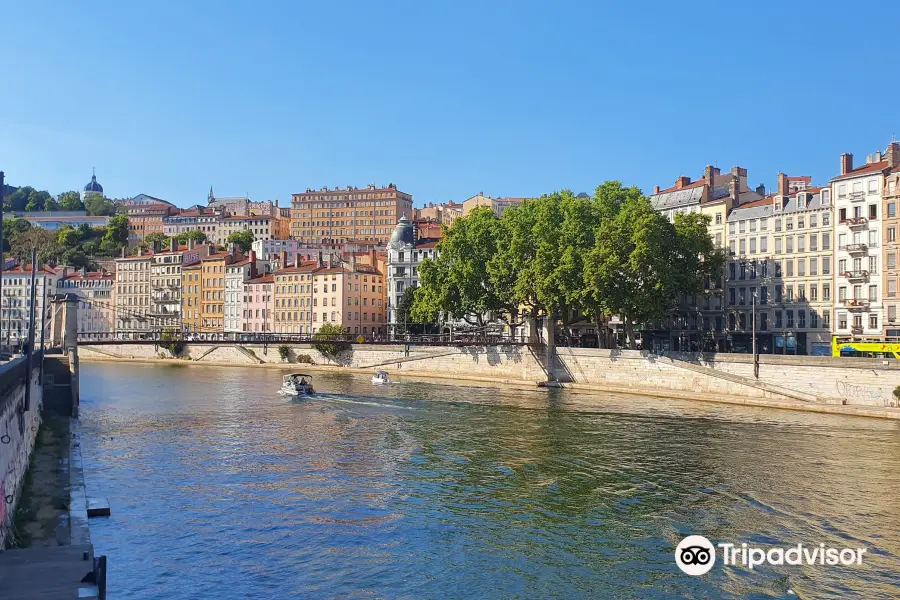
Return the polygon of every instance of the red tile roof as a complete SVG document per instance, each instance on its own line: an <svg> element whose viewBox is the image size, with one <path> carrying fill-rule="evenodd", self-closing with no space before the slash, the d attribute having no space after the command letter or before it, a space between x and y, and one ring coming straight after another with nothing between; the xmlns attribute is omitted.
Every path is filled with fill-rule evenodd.
<svg viewBox="0 0 900 600"><path fill-rule="evenodd" d="M0 269L3 274L8 274L12 275L19 274L31 274L33 267L30 263L25 265L16 265L9 269ZM36 272L43 274L57 274L56 270L45 266L43 266Z"/></svg>
<svg viewBox="0 0 900 600"><path fill-rule="evenodd" d="M77 272L66 277L65 280L104 280L113 281L115 278L114 274L103 271L102 272L94 271L83 273Z"/></svg>
<svg viewBox="0 0 900 600"><path fill-rule="evenodd" d="M700 186L705 185L706 181L704 179L700 179L679 188L675 186L666 189L660 190L659 194L672 192L681 190L685 189L689 189Z"/></svg>
<svg viewBox="0 0 900 600"><path fill-rule="evenodd" d="M788 176L787 179L789 181L800 181L811 182L811 176Z"/></svg>
<svg viewBox="0 0 900 600"><path fill-rule="evenodd" d="M259 284L274 283L274 277L272 274L268 274L246 281L245 284Z"/></svg>
<svg viewBox="0 0 900 600"><path fill-rule="evenodd" d="M427 249L436 247L440 240L421 240L416 243L414 247L418 249L419 248Z"/></svg>
<svg viewBox="0 0 900 600"><path fill-rule="evenodd" d="M849 178L876 172L882 171L890 167L890 163L887 161L881 161L879 162L867 164L854 169L843 175L839 175L833 178L832 181Z"/></svg>
<svg viewBox="0 0 900 600"><path fill-rule="evenodd" d="M736 209L740 209L752 207L763 206L768 204L772 204L774 200L774 196L768 196L761 199L743 203L734 207Z"/></svg>

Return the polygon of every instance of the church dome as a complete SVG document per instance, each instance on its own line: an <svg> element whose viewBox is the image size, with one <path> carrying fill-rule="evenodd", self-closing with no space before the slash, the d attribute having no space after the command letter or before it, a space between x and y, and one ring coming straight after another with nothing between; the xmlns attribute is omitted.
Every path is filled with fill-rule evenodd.
<svg viewBox="0 0 900 600"><path fill-rule="evenodd" d="M97 181L94 173L91 180L88 184L84 186L84 193L96 193L103 194L103 189L101 185Z"/></svg>
<svg viewBox="0 0 900 600"><path fill-rule="evenodd" d="M391 235L388 245L391 248L397 248L406 245L414 245L414 231L412 225L406 216L402 216Z"/></svg>

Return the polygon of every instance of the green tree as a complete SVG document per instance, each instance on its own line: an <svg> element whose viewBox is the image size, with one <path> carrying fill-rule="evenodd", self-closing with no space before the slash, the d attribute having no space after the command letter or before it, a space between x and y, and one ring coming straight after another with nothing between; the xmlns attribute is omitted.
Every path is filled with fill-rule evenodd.
<svg viewBox="0 0 900 600"><path fill-rule="evenodd" d="M673 249L678 242L674 225L653 209L646 197L625 199L614 218L604 220L599 228L594 246L588 254L584 274L591 299L610 313L622 315L630 347L635 349L634 325L643 323L664 318L673 306L679 290L677 272L681 267L675 260Z"/></svg>
<svg viewBox="0 0 900 600"><path fill-rule="evenodd" d="M144 241L151 245L156 242L158 242L163 246L167 245L169 241L169 237L162 233L154 232L155 233L148 234L144 237Z"/></svg>
<svg viewBox="0 0 900 600"><path fill-rule="evenodd" d="M61 245L68 248L72 248L78 245L81 240L81 230L73 228L69 226L64 226L59 229L57 233L57 242Z"/></svg>
<svg viewBox="0 0 900 600"><path fill-rule="evenodd" d="M189 230L189 231L178 234L177 237L179 244L187 244L189 240L193 239L195 243L202 243L207 241L207 237L205 233L201 231L197 230Z"/></svg>
<svg viewBox="0 0 900 600"><path fill-rule="evenodd" d="M112 240L121 245L127 244L129 232L128 225L128 216L123 214L122 215L112 216L109 220L104 237Z"/></svg>
<svg viewBox="0 0 900 600"><path fill-rule="evenodd" d="M10 256L14 257L23 263L31 263L31 247L37 247L37 258L40 263L60 262L65 250L58 242L56 232L37 227L30 227L10 238Z"/></svg>
<svg viewBox="0 0 900 600"><path fill-rule="evenodd" d="M59 209L65 211L77 211L84 210L84 205L78 192L74 191L68 191L59 195L58 202Z"/></svg>
<svg viewBox="0 0 900 600"><path fill-rule="evenodd" d="M110 201L98 193L87 193L83 203L88 215L95 216L110 216L115 215L115 205Z"/></svg>
<svg viewBox="0 0 900 600"><path fill-rule="evenodd" d="M485 326L487 311L507 311L510 307L503 304L489 278L487 264L497 253L500 228L499 221L490 209L481 207L474 210L467 216L456 220L451 228L446 230L442 239L438 245L436 258L423 261L419 267L419 283L420 291L416 293L411 315L416 319L425 322L441 312L475 325Z"/></svg>
<svg viewBox="0 0 900 600"><path fill-rule="evenodd" d="M47 191L38 191L31 188L25 208L26 211L36 211L53 210L55 206L55 201Z"/></svg>
<svg viewBox="0 0 900 600"><path fill-rule="evenodd" d="M344 330L341 325L329 323L324 323L313 336L314 342L313 347L322 354L333 358L338 356L342 352L348 349L350 346L348 342L344 341Z"/></svg>
<svg viewBox="0 0 900 600"><path fill-rule="evenodd" d="M13 190L10 194L8 191L4 194L4 210L19 212L25 211L29 200L30 194L36 190L29 186L24 186Z"/></svg>
<svg viewBox="0 0 900 600"><path fill-rule="evenodd" d="M241 252L246 253L250 251L252 244L254 240L254 236L252 232L248 230L241 231L236 231L231 233L226 239L227 244L236 243Z"/></svg>
<svg viewBox="0 0 900 600"><path fill-rule="evenodd" d="M12 238L30 228L31 224L24 219L18 218L4 218L2 236L3 234L4 250L7 251L10 249L10 243Z"/></svg>

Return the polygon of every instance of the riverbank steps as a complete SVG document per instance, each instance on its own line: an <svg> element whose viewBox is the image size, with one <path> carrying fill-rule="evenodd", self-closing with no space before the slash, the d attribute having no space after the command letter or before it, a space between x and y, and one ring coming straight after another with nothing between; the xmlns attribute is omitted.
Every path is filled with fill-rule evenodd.
<svg viewBox="0 0 900 600"><path fill-rule="evenodd" d="M900 413L893 392L900 384L900 360L764 355L759 357L759 377L755 377L751 355L668 353L662 356L639 350L557 348L554 359L548 364L541 346L485 346L453 347L386 345L353 345L339 356L325 356L308 344L290 344L287 362L281 359L278 345L224 343L220 345L187 344L178 358L153 345L127 344L79 347L81 360L133 360L221 366L266 366L299 370L334 369L355 372L389 371L392 377L448 378L463 381L490 381L516 385L549 385L587 392L608 391L676 398L900 419ZM309 360L312 364L295 362Z"/></svg>

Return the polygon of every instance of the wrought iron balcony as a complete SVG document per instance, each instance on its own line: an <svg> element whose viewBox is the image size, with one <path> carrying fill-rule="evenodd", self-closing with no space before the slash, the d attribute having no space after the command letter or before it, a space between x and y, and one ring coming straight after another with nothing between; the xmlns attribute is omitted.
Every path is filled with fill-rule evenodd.
<svg viewBox="0 0 900 600"><path fill-rule="evenodd" d="M850 331L851 331L851 334L856 335L862 335L863 333L863 328L861 327L852 327Z"/></svg>
<svg viewBox="0 0 900 600"><path fill-rule="evenodd" d="M868 219L864 217L861 216L857 217L853 217L845 219L840 223L853 229L866 227L868 223Z"/></svg>
<svg viewBox="0 0 900 600"><path fill-rule="evenodd" d="M869 277L869 272L866 270L854 270L850 271L846 271L841 275L851 281L867 281Z"/></svg>
<svg viewBox="0 0 900 600"><path fill-rule="evenodd" d="M845 245L842 249L852 254L866 253L868 249L867 244L858 243L854 243Z"/></svg>
<svg viewBox="0 0 900 600"><path fill-rule="evenodd" d="M863 191L855 191L850 193L849 198L850 200L855 202L858 201L864 201L867 194Z"/></svg>
<svg viewBox="0 0 900 600"><path fill-rule="evenodd" d="M868 309L869 305L869 301L867 299L859 298L850 298L841 300L841 304L850 309L861 310Z"/></svg>

